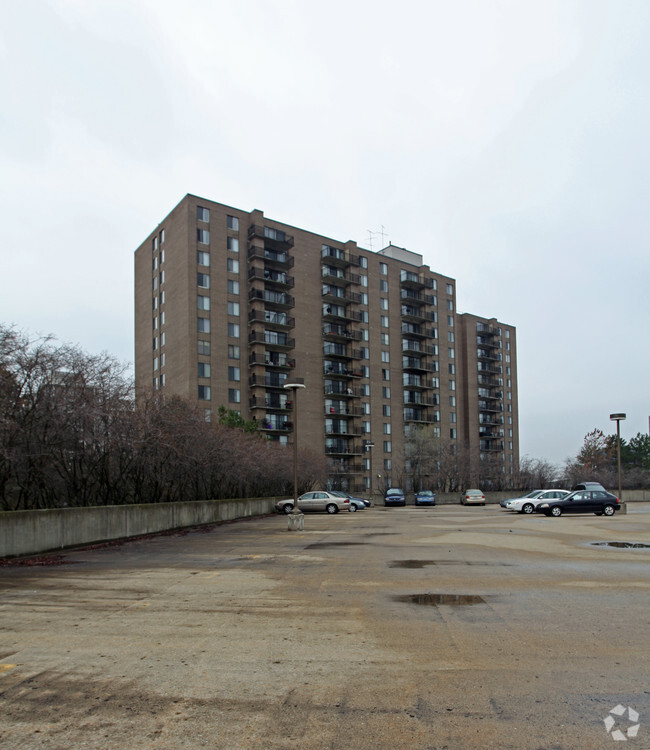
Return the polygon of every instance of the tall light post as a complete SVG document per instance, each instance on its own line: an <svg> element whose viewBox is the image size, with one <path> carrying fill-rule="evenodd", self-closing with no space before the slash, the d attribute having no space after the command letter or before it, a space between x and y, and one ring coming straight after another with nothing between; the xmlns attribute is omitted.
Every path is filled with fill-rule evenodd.
<svg viewBox="0 0 650 750"><path fill-rule="evenodd" d="M626 419L626 413L615 413L610 415L610 420L617 422L617 453L618 475L618 496L620 501L623 502L622 493L621 470L621 452L620 429L620 422ZM627 506L623 506L624 509Z"/></svg>
<svg viewBox="0 0 650 750"><path fill-rule="evenodd" d="M285 383L283 387L293 392L293 470L294 500L293 509L288 519L288 530L300 530L304 529L304 516L300 511L298 507L298 483L297 479L298 453L298 411L297 394L298 390L305 388L304 378L295 377L291 382Z"/></svg>
<svg viewBox="0 0 650 750"><path fill-rule="evenodd" d="M372 467L372 450L374 447L374 443L369 439L365 444L365 449L369 454L369 486L370 500L372 504L372 500L373 502L372 485L373 474Z"/></svg>

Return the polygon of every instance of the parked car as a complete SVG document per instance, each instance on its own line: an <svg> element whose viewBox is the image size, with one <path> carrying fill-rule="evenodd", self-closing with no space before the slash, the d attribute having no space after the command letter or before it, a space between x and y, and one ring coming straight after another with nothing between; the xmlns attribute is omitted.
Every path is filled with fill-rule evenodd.
<svg viewBox="0 0 650 750"><path fill-rule="evenodd" d="M415 493L415 506L426 505L433 506L435 505L436 495L433 491L429 490L421 490Z"/></svg>
<svg viewBox="0 0 650 750"><path fill-rule="evenodd" d="M331 492L349 500L349 508L348 508L350 512L355 512L358 510L364 510L366 507L366 502L363 498L355 497L347 493L341 491Z"/></svg>
<svg viewBox="0 0 650 750"><path fill-rule="evenodd" d="M360 502L364 504L364 507L370 507L372 503L369 499L361 497L351 495L351 494L345 492L341 493L345 495L352 501L353 500Z"/></svg>
<svg viewBox="0 0 650 750"><path fill-rule="evenodd" d="M460 503L464 505L474 504L479 505L485 505L485 496L483 492L479 489L468 489L461 495L460 499Z"/></svg>
<svg viewBox="0 0 650 750"><path fill-rule="evenodd" d="M341 510L348 510L350 505L350 500L341 493L322 491L310 491L298 497L298 507L300 511L325 511L331 514L337 513ZM277 501L274 508L279 512L287 514L292 512L294 505L294 498Z"/></svg>
<svg viewBox="0 0 650 750"><path fill-rule="evenodd" d="M544 490L534 490L530 492L521 498L517 498L515 499L531 498L535 498L539 496ZM507 498L509 499L501 500L500 507L506 508L507 504L511 502L514 498Z"/></svg>
<svg viewBox="0 0 650 750"><path fill-rule="evenodd" d="M562 499L571 493L567 490L555 489L553 490L543 490L532 493L521 498L512 499L507 501L505 506L507 510L528 514L534 513L536 506L543 502Z"/></svg>
<svg viewBox="0 0 650 750"><path fill-rule="evenodd" d="M384 505L387 506L393 505L402 506L406 506L405 495L402 489L398 488L391 488L385 493L384 500Z"/></svg>
<svg viewBox="0 0 650 750"><path fill-rule="evenodd" d="M550 500L539 504L535 510L548 516L558 517L565 513L593 513L600 515L613 516L615 512L621 508L620 500L614 495L604 490L578 490L567 495L561 499Z"/></svg>

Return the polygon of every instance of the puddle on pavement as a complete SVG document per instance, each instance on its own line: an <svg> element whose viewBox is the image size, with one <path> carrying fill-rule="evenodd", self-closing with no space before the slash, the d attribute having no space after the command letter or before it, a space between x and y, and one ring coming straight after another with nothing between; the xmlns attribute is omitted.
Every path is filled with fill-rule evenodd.
<svg viewBox="0 0 650 750"><path fill-rule="evenodd" d="M616 548L635 549L650 549L650 544L630 542L612 541L614 542L593 542L589 544L592 546L603 546Z"/></svg>
<svg viewBox="0 0 650 750"><path fill-rule="evenodd" d="M479 604L487 602L483 597L476 595L464 595L425 593L421 594L399 595L394 597L394 601L429 606L435 606L446 605L457 606Z"/></svg>
<svg viewBox="0 0 650 750"><path fill-rule="evenodd" d="M313 549L329 547L353 546L364 545L368 543L364 542L349 542L346 541L342 542L320 542L312 544L307 546L306 549Z"/></svg>
<svg viewBox="0 0 650 750"><path fill-rule="evenodd" d="M477 561L429 560L397 560L389 563L389 567L394 568L420 569L427 566L461 565L482 566L498 566L502 567L512 565L509 563L496 563L484 561Z"/></svg>

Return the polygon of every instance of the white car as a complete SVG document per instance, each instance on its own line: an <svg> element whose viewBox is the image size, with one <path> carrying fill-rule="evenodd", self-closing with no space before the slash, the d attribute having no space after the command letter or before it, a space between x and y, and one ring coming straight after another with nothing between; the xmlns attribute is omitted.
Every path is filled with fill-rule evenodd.
<svg viewBox="0 0 650 750"><path fill-rule="evenodd" d="M555 489L553 490L544 490L540 492L534 497L529 497L517 498L507 501L504 507L508 510L527 514L531 514L535 512L535 508L541 503L564 498L566 495L570 494L568 490Z"/></svg>

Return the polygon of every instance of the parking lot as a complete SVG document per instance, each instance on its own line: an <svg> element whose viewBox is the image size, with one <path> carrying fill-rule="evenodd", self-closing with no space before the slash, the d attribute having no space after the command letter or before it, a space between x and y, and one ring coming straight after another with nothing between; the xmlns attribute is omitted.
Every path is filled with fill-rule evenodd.
<svg viewBox="0 0 650 750"><path fill-rule="evenodd" d="M650 504L638 503L614 517L517 515L494 506L374 507L355 513L305 515L305 531L287 532L287 517L278 515L64 553L31 564L0 566L0 748L155 748L282 749L509 748L524 750L611 747L620 731L629 748L650 748L650 550L606 543L650 545ZM640 715L634 732L631 708Z"/></svg>

